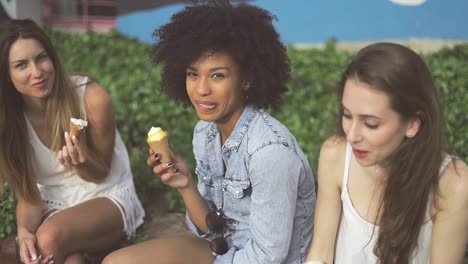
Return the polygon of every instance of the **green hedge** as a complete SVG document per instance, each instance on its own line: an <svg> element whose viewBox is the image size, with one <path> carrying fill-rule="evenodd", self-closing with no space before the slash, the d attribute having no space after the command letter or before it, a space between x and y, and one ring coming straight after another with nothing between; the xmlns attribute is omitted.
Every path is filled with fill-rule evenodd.
<svg viewBox="0 0 468 264"><path fill-rule="evenodd" d="M134 39L130 39L115 32L107 34L88 33L77 35L48 31L59 52L67 69L77 72L87 73L95 77L112 95L119 130L129 151L138 194L144 202L166 202L171 209L184 210L177 193L163 186L146 165L146 161L148 148L145 141L147 132L151 126L160 126L168 130L170 137L170 143L175 152L181 154L193 168L194 162L191 147L191 136L197 117L191 108L184 108L161 93L159 88L160 68L152 65L150 58L150 45L141 43ZM292 67L292 79L290 83L290 90L285 97L285 102L281 111L273 114L289 128L298 140L315 172L320 145L334 129L336 122L337 99L333 89L341 73L353 54L336 50L332 39L323 50L298 50L292 47L287 47ZM467 162L467 143L468 83L468 45L462 45L423 56L431 67L445 110L449 146ZM7 191L0 202L0 239L15 232L14 221L14 200ZM164 201L153 201L149 190L160 189L165 195Z"/></svg>

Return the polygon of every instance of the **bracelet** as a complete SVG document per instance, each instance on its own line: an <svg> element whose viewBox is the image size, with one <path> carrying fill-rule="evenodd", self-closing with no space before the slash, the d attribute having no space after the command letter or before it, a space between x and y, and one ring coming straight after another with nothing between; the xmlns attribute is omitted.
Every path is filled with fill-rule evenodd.
<svg viewBox="0 0 468 264"><path fill-rule="evenodd" d="M327 264L319 260L310 260L312 261L307 261L303 264Z"/></svg>

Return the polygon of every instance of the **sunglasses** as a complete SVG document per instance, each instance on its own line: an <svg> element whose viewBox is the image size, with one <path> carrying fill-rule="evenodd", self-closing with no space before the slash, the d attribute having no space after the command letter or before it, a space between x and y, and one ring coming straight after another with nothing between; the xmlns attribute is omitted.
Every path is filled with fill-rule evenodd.
<svg viewBox="0 0 468 264"><path fill-rule="evenodd" d="M214 233L215 237L210 243L210 247L213 253L217 255L221 255L225 254L228 250L227 242L224 238L225 225L223 212L221 207L221 209L217 209L213 211L210 211L206 217L206 223L210 231Z"/></svg>

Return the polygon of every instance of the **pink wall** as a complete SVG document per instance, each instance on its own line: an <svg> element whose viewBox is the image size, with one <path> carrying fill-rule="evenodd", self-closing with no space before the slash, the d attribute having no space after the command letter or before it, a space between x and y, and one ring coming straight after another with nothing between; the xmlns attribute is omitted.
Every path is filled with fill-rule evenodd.
<svg viewBox="0 0 468 264"><path fill-rule="evenodd" d="M44 24L54 29L66 31L78 32L80 31L91 30L101 32L105 32L116 29L116 16L102 16L89 14L89 9L93 7L101 7L116 8L117 2L116 0L71 0L81 5L80 14L72 15L54 14L53 7L53 0L42 0L42 12Z"/></svg>

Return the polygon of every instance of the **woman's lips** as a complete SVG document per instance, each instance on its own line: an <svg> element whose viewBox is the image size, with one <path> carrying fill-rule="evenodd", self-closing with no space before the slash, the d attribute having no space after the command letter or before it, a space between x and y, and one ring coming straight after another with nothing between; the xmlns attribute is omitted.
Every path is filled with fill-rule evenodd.
<svg viewBox="0 0 468 264"><path fill-rule="evenodd" d="M195 104L198 110L204 112L208 112L213 110L216 106L216 104L214 103L203 101L195 101Z"/></svg>
<svg viewBox="0 0 468 264"><path fill-rule="evenodd" d="M367 156L368 155L368 151L365 151L353 148L353 154L358 158L363 158Z"/></svg>
<svg viewBox="0 0 468 264"><path fill-rule="evenodd" d="M45 86L46 82L47 84L47 79L45 79L39 82L37 82L31 85L34 87L39 88Z"/></svg>

